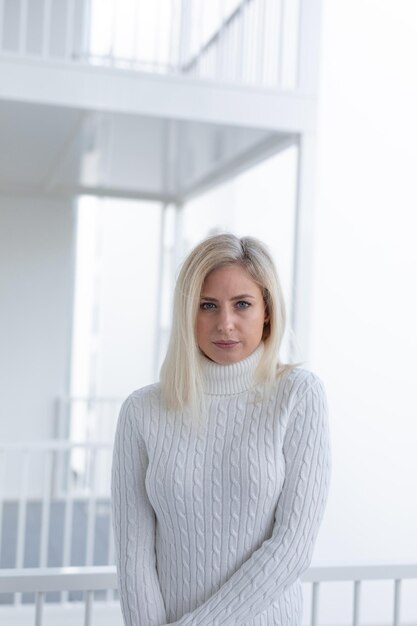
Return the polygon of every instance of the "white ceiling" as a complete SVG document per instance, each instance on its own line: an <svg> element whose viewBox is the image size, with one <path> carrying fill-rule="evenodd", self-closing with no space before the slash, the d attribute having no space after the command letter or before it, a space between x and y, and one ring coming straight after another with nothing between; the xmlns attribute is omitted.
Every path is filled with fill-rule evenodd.
<svg viewBox="0 0 417 626"><path fill-rule="evenodd" d="M192 121L183 121L117 113L83 111L72 108L16 102L0 101L0 190L4 193L66 194L92 193L122 197L151 198L163 201L180 201L228 178L293 142L296 137L270 131L218 125Z"/></svg>

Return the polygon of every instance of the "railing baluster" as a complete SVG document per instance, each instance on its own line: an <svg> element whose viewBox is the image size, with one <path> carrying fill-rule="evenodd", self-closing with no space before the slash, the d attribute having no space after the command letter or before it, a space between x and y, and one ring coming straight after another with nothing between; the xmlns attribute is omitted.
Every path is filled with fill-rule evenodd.
<svg viewBox="0 0 417 626"><path fill-rule="evenodd" d="M401 587L402 579L396 579L394 586L394 603L393 622L393 626L399 626L400 622L400 614L401 592Z"/></svg>
<svg viewBox="0 0 417 626"><path fill-rule="evenodd" d="M285 26L285 17L286 13L285 8L286 2L289 0L280 0L279 21L279 34L278 39L279 43L278 60L278 87L282 88L283 83L284 71L284 48Z"/></svg>
<svg viewBox="0 0 417 626"><path fill-rule="evenodd" d="M42 43L42 56L46 58L49 56L50 48L50 34L51 12L51 3L50 5L51 0L44 0L43 8L44 6L43 20Z"/></svg>
<svg viewBox="0 0 417 626"><path fill-rule="evenodd" d="M108 561L108 565L113 565L115 560L115 550L114 543L111 520L111 515L110 513L109 536L109 540ZM116 597L115 590L109 589L107 591L107 601L114 600Z"/></svg>
<svg viewBox="0 0 417 626"><path fill-rule="evenodd" d="M27 506L27 484L28 474L29 450L23 447L22 454L21 478L19 498L18 511L17 545L15 567L18 568L23 568L24 564L25 539ZM21 593L17 593L15 597L15 604L21 604Z"/></svg>
<svg viewBox="0 0 417 626"><path fill-rule="evenodd" d="M112 16L110 29L111 29L110 35L109 46L109 57L114 64L114 59L116 54L115 49L116 51L117 29L118 24L116 7L117 7L115 0L113 0L111 4L112 8Z"/></svg>
<svg viewBox="0 0 417 626"><path fill-rule="evenodd" d="M47 567L49 533L50 521L51 492L52 470L52 458L54 451L52 450L45 450L45 460L43 480L42 508L41 525L40 559L40 567Z"/></svg>
<svg viewBox="0 0 417 626"><path fill-rule="evenodd" d="M317 626L318 622L318 614L319 592L319 587L320 583L318 582L314 582L312 586L312 595L311 618L311 626Z"/></svg>
<svg viewBox="0 0 417 626"><path fill-rule="evenodd" d="M44 601L45 593L43 592L36 592L35 601L35 626L42 626L43 620L43 613Z"/></svg>
<svg viewBox="0 0 417 626"><path fill-rule="evenodd" d="M91 447L90 452L90 496L88 500L87 534L86 549L86 565L92 565L93 563L95 536L95 519L96 505L95 482L96 449Z"/></svg>
<svg viewBox="0 0 417 626"><path fill-rule="evenodd" d="M66 451L63 451L66 461L66 480L65 490L64 532L62 564L65 567L70 565L70 553L72 541L73 509L72 477L71 470L71 454L72 448L70 448ZM68 591L64 590L61 595L61 599L64 603L68 601Z"/></svg>
<svg viewBox="0 0 417 626"><path fill-rule="evenodd" d="M160 0L154 0L153 5L155 13L154 41L153 42L153 55L154 63L160 63L160 33L161 11L161 5Z"/></svg>
<svg viewBox="0 0 417 626"><path fill-rule="evenodd" d="M84 14L83 18L84 26L83 31L82 54L85 60L89 61L91 53L91 4L92 0L84 0L83 4Z"/></svg>
<svg viewBox="0 0 417 626"><path fill-rule="evenodd" d="M361 597L361 581L354 581L354 587L353 610L353 626L358 626L359 622L360 599Z"/></svg>
<svg viewBox="0 0 417 626"><path fill-rule="evenodd" d="M84 626L91 626L92 609L93 597L93 591L86 591L85 606Z"/></svg>
<svg viewBox="0 0 417 626"><path fill-rule="evenodd" d="M237 21L236 51L237 56L236 59L236 82L241 81L242 73L243 53L244 31L244 6L242 9L242 5L239 5L239 11Z"/></svg>
<svg viewBox="0 0 417 626"><path fill-rule="evenodd" d="M4 0L0 0L0 52L2 49L3 38L4 18Z"/></svg>
<svg viewBox="0 0 417 626"><path fill-rule="evenodd" d="M139 26L140 18L140 4L141 4L140 0L136 0L134 4L133 27L132 38L132 52L133 58L135 63L137 63L141 57L140 48L139 50L140 36Z"/></svg>
<svg viewBox="0 0 417 626"><path fill-rule="evenodd" d="M247 44L249 49L248 66L248 83L253 83L256 79L256 42L257 36L256 27L252 27L247 34L249 35ZM249 5L250 17L249 24L253 25L255 23L257 27L257 7L254 2L250 2Z"/></svg>
<svg viewBox="0 0 417 626"><path fill-rule="evenodd" d="M28 13L28 7L27 0L20 0L20 9L19 32L19 44L18 48L19 50L19 54L24 55L26 51L27 47L27 35Z"/></svg>
<svg viewBox="0 0 417 626"><path fill-rule="evenodd" d="M311 626L317 626L318 622L319 610L319 599L320 583L316 582L313 585L313 591L311 599Z"/></svg>
<svg viewBox="0 0 417 626"><path fill-rule="evenodd" d="M265 35L266 29L266 0L258 0L259 4L258 9L258 18L257 41L257 83L262 84L264 79L265 57L265 43L266 39Z"/></svg>
<svg viewBox="0 0 417 626"><path fill-rule="evenodd" d="M2 540L3 518L3 511L4 505L3 501L4 489L4 477L6 474L5 469L6 471L6 451L0 449L0 568L1 566L1 554Z"/></svg>
<svg viewBox="0 0 417 626"><path fill-rule="evenodd" d="M74 37L74 0L67 0L66 26L65 49L65 59L71 59L73 55Z"/></svg>

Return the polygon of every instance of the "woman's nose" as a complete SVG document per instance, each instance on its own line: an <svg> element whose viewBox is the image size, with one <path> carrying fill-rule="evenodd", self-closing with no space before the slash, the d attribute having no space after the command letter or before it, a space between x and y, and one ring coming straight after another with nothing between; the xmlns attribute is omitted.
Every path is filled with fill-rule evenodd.
<svg viewBox="0 0 417 626"><path fill-rule="evenodd" d="M233 312L227 309L223 309L219 314L218 319L218 330L226 331L234 328L234 321Z"/></svg>

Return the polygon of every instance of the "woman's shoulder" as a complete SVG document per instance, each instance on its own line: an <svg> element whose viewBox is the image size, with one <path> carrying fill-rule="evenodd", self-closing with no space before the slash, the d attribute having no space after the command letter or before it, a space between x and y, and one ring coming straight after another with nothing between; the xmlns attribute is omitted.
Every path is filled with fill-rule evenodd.
<svg viewBox="0 0 417 626"><path fill-rule="evenodd" d="M133 407L140 408L144 407L155 401L159 401L160 395L160 382L156 383L153 383L134 390L127 397L124 402L133 406Z"/></svg>
<svg viewBox="0 0 417 626"><path fill-rule="evenodd" d="M314 390L321 394L325 393L323 380L321 378L318 374L307 368L302 366L296 366L285 369L285 370L278 374L277 379L278 388L282 390L287 398L289 403L292 405L296 404L310 390Z"/></svg>
<svg viewBox="0 0 417 626"><path fill-rule="evenodd" d="M152 420L148 418L158 412L154 410L159 405L160 391L159 383L154 383L137 389L133 391L126 397L121 406L119 416L119 423L121 426L128 423L143 437L149 429Z"/></svg>

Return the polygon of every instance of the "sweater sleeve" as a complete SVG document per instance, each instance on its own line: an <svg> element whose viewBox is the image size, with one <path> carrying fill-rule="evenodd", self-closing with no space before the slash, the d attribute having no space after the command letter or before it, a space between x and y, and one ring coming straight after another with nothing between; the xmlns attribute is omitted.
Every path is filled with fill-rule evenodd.
<svg viewBox="0 0 417 626"><path fill-rule="evenodd" d="M125 626L158 626L165 623L167 619L156 567L155 542L155 515L145 488L145 480L148 458L144 442L138 430L135 418L135 408L129 395L122 405L118 420L114 444L111 483L111 497L113 528L115 543L116 563L120 600Z"/></svg>
<svg viewBox="0 0 417 626"><path fill-rule="evenodd" d="M224 626L241 625L263 612L307 569L311 560L314 545L326 503L329 483L330 465L329 433L327 417L327 402L323 386L319 378L310 372L307 387L290 412L283 442L283 452L286 466L284 484L277 503L272 534L212 596L192 612L186 614L176 622L175 626Z"/></svg>

